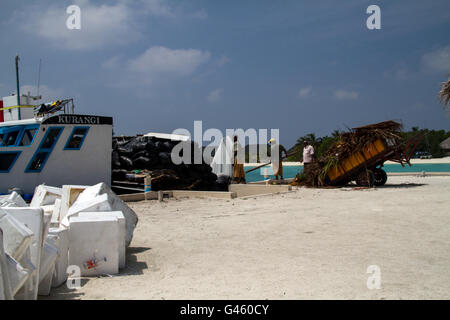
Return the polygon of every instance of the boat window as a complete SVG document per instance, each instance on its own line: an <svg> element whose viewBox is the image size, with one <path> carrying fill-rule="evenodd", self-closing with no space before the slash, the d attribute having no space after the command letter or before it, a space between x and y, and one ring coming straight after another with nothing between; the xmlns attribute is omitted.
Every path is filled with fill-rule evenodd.
<svg viewBox="0 0 450 320"><path fill-rule="evenodd" d="M48 149L52 147L55 143L58 138L59 138L60 130L59 128L52 128L51 130L50 128L46 135L40 148L44 149Z"/></svg>
<svg viewBox="0 0 450 320"><path fill-rule="evenodd" d="M32 162L30 166L29 171L41 171L46 160L48 155L48 152L38 152L33 158Z"/></svg>
<svg viewBox="0 0 450 320"><path fill-rule="evenodd" d="M89 128L90 127L75 127L70 136L65 147L65 150L80 150L83 143L88 132Z"/></svg>
<svg viewBox="0 0 450 320"><path fill-rule="evenodd" d="M5 133L0 133L0 146L2 146L4 138L6 135Z"/></svg>
<svg viewBox="0 0 450 320"><path fill-rule="evenodd" d="M19 146L29 146L31 145L36 134L38 130L37 128L32 128L28 129L25 129L21 140L19 144Z"/></svg>
<svg viewBox="0 0 450 320"><path fill-rule="evenodd" d="M40 172L44 168L45 164L54 148L64 128L58 127L53 127L49 128L42 141L41 144L28 165L26 172Z"/></svg>
<svg viewBox="0 0 450 320"><path fill-rule="evenodd" d="M12 168L14 164L21 152L19 151L15 152L0 152L0 172L9 172L11 168Z"/></svg>
<svg viewBox="0 0 450 320"><path fill-rule="evenodd" d="M15 131L11 131L5 134L5 137L4 135L2 146L14 146L16 142L16 140L19 134L20 130L13 130Z"/></svg>

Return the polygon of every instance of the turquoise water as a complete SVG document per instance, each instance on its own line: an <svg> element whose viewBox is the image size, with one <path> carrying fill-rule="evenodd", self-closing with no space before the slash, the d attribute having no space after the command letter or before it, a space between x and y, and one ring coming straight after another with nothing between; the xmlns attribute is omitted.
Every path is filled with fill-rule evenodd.
<svg viewBox="0 0 450 320"><path fill-rule="evenodd" d="M407 164L404 168L399 164L385 164L383 168L386 172L423 172L421 171L430 172L450 172L450 164L413 164L410 168ZM283 166L284 178L294 178L298 172L303 170L303 166ZM246 174L246 178L247 182L252 182L264 180L263 171L265 167ZM247 170L254 168L246 166L244 170ZM274 176L270 174L269 178L274 178Z"/></svg>

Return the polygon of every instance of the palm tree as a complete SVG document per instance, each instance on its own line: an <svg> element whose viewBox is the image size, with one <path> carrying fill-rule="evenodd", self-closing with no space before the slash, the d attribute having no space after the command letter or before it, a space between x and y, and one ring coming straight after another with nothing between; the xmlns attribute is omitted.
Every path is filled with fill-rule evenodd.
<svg viewBox="0 0 450 320"><path fill-rule="evenodd" d="M440 92L438 94L440 101L443 105L444 108L449 103L450 99L450 77L447 81L442 83Z"/></svg>
<svg viewBox="0 0 450 320"><path fill-rule="evenodd" d="M341 134L342 133L338 130L334 130L332 133L332 138L338 138Z"/></svg>

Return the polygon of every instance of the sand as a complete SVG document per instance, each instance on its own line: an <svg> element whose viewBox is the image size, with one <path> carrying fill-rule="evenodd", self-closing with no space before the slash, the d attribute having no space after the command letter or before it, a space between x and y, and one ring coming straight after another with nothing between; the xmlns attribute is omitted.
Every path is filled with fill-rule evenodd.
<svg viewBox="0 0 450 320"><path fill-rule="evenodd" d="M450 299L450 177L389 177L388 185L380 188L357 190L348 187L336 189L312 189L300 188L289 193L245 199L224 200L220 199L171 199L161 203L154 201L130 203L140 219L127 255L127 267L117 276L84 279L80 290L68 290L63 286L52 291L49 299ZM370 274L366 273L370 265L379 266L381 273L381 289L368 289L367 280Z"/></svg>

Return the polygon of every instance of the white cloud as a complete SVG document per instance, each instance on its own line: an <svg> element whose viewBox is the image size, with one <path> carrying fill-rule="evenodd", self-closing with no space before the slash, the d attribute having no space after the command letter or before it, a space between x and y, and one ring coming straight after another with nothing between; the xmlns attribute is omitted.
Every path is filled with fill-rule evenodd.
<svg viewBox="0 0 450 320"><path fill-rule="evenodd" d="M441 48L427 53L422 56L422 63L425 67L427 69L431 71L436 72L450 73L450 45L445 47Z"/></svg>
<svg viewBox="0 0 450 320"><path fill-rule="evenodd" d="M181 4L175 5L169 5L169 1L165 0L140 0L139 2L140 6L138 6L143 13L148 14L154 16L168 18L183 18L206 19L208 18L208 13L204 8L191 12L187 12ZM120 0L125 3L131 0Z"/></svg>
<svg viewBox="0 0 450 320"><path fill-rule="evenodd" d="M168 1L160 0L146 0L141 2L144 4L145 11L150 14L155 16L166 17L175 17L175 14L172 8L166 3Z"/></svg>
<svg viewBox="0 0 450 320"><path fill-rule="evenodd" d="M208 96L207 95L207 100L210 102L217 102L221 100L223 95L223 91L224 91L221 87L210 92Z"/></svg>
<svg viewBox="0 0 450 320"><path fill-rule="evenodd" d="M45 103L56 100L64 98L64 94L63 90L54 88L50 88L49 86L45 85L40 85L39 89L39 93L42 97L42 99L38 102L43 103ZM38 94L37 90L37 86L33 85L24 85L20 87L20 91L21 95L25 95L29 93L33 96L35 96Z"/></svg>
<svg viewBox="0 0 450 320"><path fill-rule="evenodd" d="M221 67L230 62L231 60L231 59L224 55L220 57L217 61L217 65L220 67Z"/></svg>
<svg viewBox="0 0 450 320"><path fill-rule="evenodd" d="M135 1L121 0L108 1L104 4L87 0L73 0L73 4L80 6L81 30L69 30L66 26L66 20L70 17L66 12L67 6L59 5L53 5L49 7L39 6L28 6L26 10L16 12L11 20L11 24L21 20L20 26L24 31L42 38L48 41L54 46L61 49L80 50L90 50L109 45L124 45L135 41L143 37L143 32L141 31L142 19L148 19L148 17L177 18L184 17L206 19L208 15L204 8L189 14L180 7L174 8L165 0L139 0Z"/></svg>
<svg viewBox="0 0 450 320"><path fill-rule="evenodd" d="M154 46L145 51L142 55L128 62L128 69L133 72L153 74L161 74L177 76L186 76L191 74L201 65L209 61L211 54L207 51L203 51L195 49L172 49L160 46Z"/></svg>
<svg viewBox="0 0 450 320"><path fill-rule="evenodd" d="M341 89L334 91L334 97L339 100L354 100L358 99L359 95L359 93L355 91L349 91Z"/></svg>
<svg viewBox="0 0 450 320"><path fill-rule="evenodd" d="M74 3L80 6L80 11L81 29L69 30L66 25L66 21L70 15L66 13L66 7L54 6L47 8L42 12L40 7L33 7L17 15L16 19L20 19L22 28L26 31L41 37L49 41L53 45L59 48L81 50L98 48L105 45L124 44L139 38L141 34L135 27L134 20L134 12L124 3L120 2L110 5L96 5L92 4L87 1L74 1Z"/></svg>
<svg viewBox="0 0 450 320"><path fill-rule="evenodd" d="M301 98L305 98L311 95L312 93L312 88L310 85L309 87L305 87L300 89L298 92L298 97Z"/></svg>
<svg viewBox="0 0 450 320"><path fill-rule="evenodd" d="M383 73L383 75L387 78L394 79L400 81L406 80L412 77L412 73L410 72L406 66L402 66L394 68L392 70L388 70Z"/></svg>
<svg viewBox="0 0 450 320"><path fill-rule="evenodd" d="M105 69L117 69L120 65L121 62L120 61L119 57L115 56L114 56L104 61L101 65L101 67Z"/></svg>
<svg viewBox="0 0 450 320"><path fill-rule="evenodd" d="M206 19L208 18L208 14L206 10L203 8L199 10L191 14L191 15L193 18L202 19Z"/></svg>
<svg viewBox="0 0 450 320"><path fill-rule="evenodd" d="M161 46L154 46L149 48L143 53L134 58L127 60L118 56L114 56L104 61L101 65L105 72L105 76L109 79L105 82L110 86L120 88L145 88L147 93L166 87L170 87L172 83L188 78L192 79L195 75L205 64L207 67L212 55L209 52L195 49L172 49Z"/></svg>

